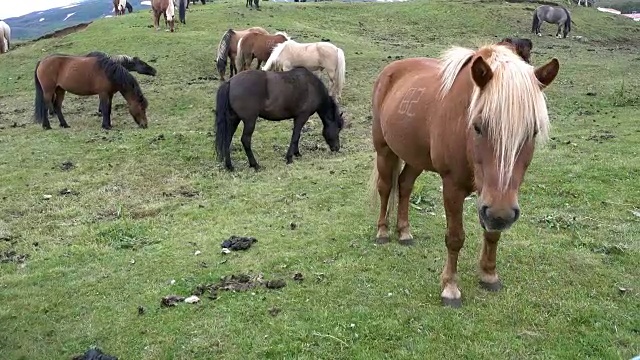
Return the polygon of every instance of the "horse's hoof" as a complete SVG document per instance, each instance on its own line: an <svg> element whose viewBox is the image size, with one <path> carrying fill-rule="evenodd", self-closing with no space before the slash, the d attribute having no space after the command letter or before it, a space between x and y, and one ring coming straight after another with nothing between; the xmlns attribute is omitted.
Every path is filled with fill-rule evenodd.
<svg viewBox="0 0 640 360"><path fill-rule="evenodd" d="M294 156L298 157L302 157L301 156L300 152L294 152Z"/></svg>
<svg viewBox="0 0 640 360"><path fill-rule="evenodd" d="M292 157L288 156L286 158L286 164L288 165L293 163L293 161Z"/></svg>
<svg viewBox="0 0 640 360"><path fill-rule="evenodd" d="M102 129L106 130L110 130L113 128L110 126L102 126Z"/></svg>
<svg viewBox="0 0 640 360"><path fill-rule="evenodd" d="M456 308L460 308L462 307L462 303L461 298L453 299L446 298L442 297L441 299L442 301L442 305L446 307Z"/></svg>
<svg viewBox="0 0 640 360"><path fill-rule="evenodd" d="M43 126L43 129L46 130L51 130L51 127L49 126Z"/></svg>
<svg viewBox="0 0 640 360"><path fill-rule="evenodd" d="M400 245L407 246L413 246L415 243L413 239L402 239L398 240L398 242Z"/></svg>
<svg viewBox="0 0 640 360"><path fill-rule="evenodd" d="M479 281L479 283L480 287L488 291L492 292L496 292L501 290L502 289L502 285L500 281L498 279L498 281L494 283L490 283L482 281Z"/></svg>
<svg viewBox="0 0 640 360"><path fill-rule="evenodd" d="M67 124L63 124L65 125L60 125L61 128L69 128L71 127Z"/></svg>
<svg viewBox="0 0 640 360"><path fill-rule="evenodd" d="M378 237L375 239L375 243L379 245L388 244L390 242L390 238L388 236L384 236L382 237Z"/></svg>

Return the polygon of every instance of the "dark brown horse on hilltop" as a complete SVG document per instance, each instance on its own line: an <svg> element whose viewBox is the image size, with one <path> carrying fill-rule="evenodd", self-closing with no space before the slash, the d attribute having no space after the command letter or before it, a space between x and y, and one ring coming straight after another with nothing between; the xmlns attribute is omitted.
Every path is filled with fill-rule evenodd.
<svg viewBox="0 0 640 360"><path fill-rule="evenodd" d="M261 64L267 61L274 47L278 44L290 39L290 37L284 32L277 32L273 35L254 32L250 32L239 40L236 61L236 66L239 72L240 71L248 70L254 58L258 60L258 65L256 69L260 68Z"/></svg>
<svg viewBox="0 0 640 360"><path fill-rule="evenodd" d="M250 32L254 32L264 34L269 34L268 31L260 27L252 27L247 29L235 31L232 29L228 29L223 36L219 44L216 60L216 64L220 77L221 82L225 82L225 76L224 76L226 69L227 58L229 58L230 77L233 77L234 73L237 74L238 71L236 67L236 59L238 44L240 39Z"/></svg>
<svg viewBox="0 0 640 360"><path fill-rule="evenodd" d="M410 196L416 179L424 171L437 172L442 179L444 204L447 227L445 241L448 253L441 276L442 300L445 305L457 307L461 305L461 293L457 284L458 255L464 244L463 207L465 197L476 191L479 222L484 230L484 241L479 261L480 284L487 290L499 290L501 285L496 269L496 251L501 232L506 230L519 219L518 191L534 153L536 139L543 141L548 137L549 118L543 89L554 80L560 68L556 58L536 69L525 62L513 51L513 47L493 44L475 50L456 47L450 49L440 58L412 58L392 62L381 71L374 85L372 102L373 108L372 138L376 154L371 180L372 195L379 194L380 209L377 227L376 243L383 244L390 241L388 217L398 195L397 228L400 244L413 245L408 216Z"/></svg>
<svg viewBox="0 0 640 360"><path fill-rule="evenodd" d="M175 16L175 9L173 0L153 0L151 1L153 15L154 25L155 30L158 31L161 29L159 24L161 15L165 17L165 23L169 28L169 32L174 32Z"/></svg>
<svg viewBox="0 0 640 360"><path fill-rule="evenodd" d="M57 116L61 127L65 128L69 127L62 113L62 105L66 92L81 96L99 95L103 115L102 128L111 129L111 119L112 99L115 92L120 92L127 102L129 107L129 111L136 123L142 128L146 128L148 123L146 113L148 103L136 79L122 66L107 56L75 56L55 54L46 57L37 63L34 76L35 84L35 121L42 124L44 129L51 129L47 110L52 109Z"/></svg>
<svg viewBox="0 0 640 360"><path fill-rule="evenodd" d="M230 147L232 138L241 120L244 124L241 141L251 167L258 171L260 167L255 158L251 146L251 139L258 117L273 121L278 121L294 118L294 127L290 143L286 156L287 165L293 162L293 156L301 157L298 144L303 126L313 114L317 113L323 124L323 136L332 152L337 152L340 148L339 134L345 124L338 105L328 93L326 86L319 78L306 68L299 67L285 72L270 72L259 70L249 70L240 73L221 85L217 91L215 133L215 141L218 160L224 162L227 170L233 170L230 154Z"/></svg>

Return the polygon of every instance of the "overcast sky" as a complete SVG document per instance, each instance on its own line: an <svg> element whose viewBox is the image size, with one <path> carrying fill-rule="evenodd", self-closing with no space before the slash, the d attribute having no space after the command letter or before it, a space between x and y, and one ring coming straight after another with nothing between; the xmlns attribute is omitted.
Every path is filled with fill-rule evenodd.
<svg viewBox="0 0 640 360"><path fill-rule="evenodd" d="M21 16L30 13L64 6L80 2L81 0L22 0L12 1L10 5L4 3L10 0L0 0L2 2L2 6L0 6L0 19L4 19Z"/></svg>

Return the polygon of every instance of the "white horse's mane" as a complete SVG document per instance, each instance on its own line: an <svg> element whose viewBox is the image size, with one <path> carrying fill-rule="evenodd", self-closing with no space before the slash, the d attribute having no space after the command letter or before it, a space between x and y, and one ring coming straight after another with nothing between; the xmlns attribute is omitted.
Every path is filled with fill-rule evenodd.
<svg viewBox="0 0 640 360"><path fill-rule="evenodd" d="M450 91L463 66L468 63L470 58L481 51L490 50L490 54L485 60L493 72L493 77L483 89L474 86L468 111L468 123L470 127L475 119L481 118L489 137L493 141L498 160L499 174L499 186L506 186L512 174L513 167L523 141L537 134L538 140L544 141L548 138L549 122L545 96L538 80L535 76L534 67L526 63L521 57L505 46L492 44L481 47L478 51L460 47L452 47L441 56L441 82L440 95L443 99Z"/></svg>

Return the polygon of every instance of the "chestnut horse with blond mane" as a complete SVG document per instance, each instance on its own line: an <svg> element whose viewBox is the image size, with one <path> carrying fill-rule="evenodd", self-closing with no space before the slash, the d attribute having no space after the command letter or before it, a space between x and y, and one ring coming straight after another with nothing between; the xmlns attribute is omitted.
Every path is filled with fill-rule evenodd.
<svg viewBox="0 0 640 360"><path fill-rule="evenodd" d="M251 32L244 36L239 40L236 61L236 66L239 72L240 71L248 70L254 58L258 60L258 65L256 69L260 69L261 64L267 61L271 54L275 46L290 39L290 37L284 32L276 32L274 35Z"/></svg>
<svg viewBox="0 0 640 360"><path fill-rule="evenodd" d="M218 47L218 50L216 60L216 66L219 73L221 82L225 81L225 75L227 60L229 58L230 77L231 77L238 72L235 64L239 40L247 34L253 32L264 34L269 34L268 31L261 27L252 27L247 29L235 31L232 29L228 29L223 35Z"/></svg>
<svg viewBox="0 0 640 360"><path fill-rule="evenodd" d="M496 251L501 232L507 230L519 218L518 191L534 153L536 139L543 141L548 137L549 118L543 89L552 83L560 69L556 58L537 69L529 65L509 46L493 44L475 50L457 47L450 48L441 58L413 58L394 61L383 69L376 80L373 93L373 143L376 153L371 180L372 196L377 191L380 198L380 211L377 226L376 244L389 243L388 217L398 194L397 229L400 245L413 245L408 216L410 196L416 179L424 171L437 172L442 179L444 204L447 227L445 239L448 255L441 275L442 301L445 306L459 307L462 303L457 281L458 255L464 244L463 205L466 197L476 190L479 221L484 231L484 241L479 261L480 285L487 290L496 291L502 287L496 271Z"/></svg>
<svg viewBox="0 0 640 360"><path fill-rule="evenodd" d="M161 16L164 16L165 20L165 24L169 27L168 31L174 32L175 13L175 9L173 0L152 0L152 8L155 31L159 31L160 29L159 21Z"/></svg>

